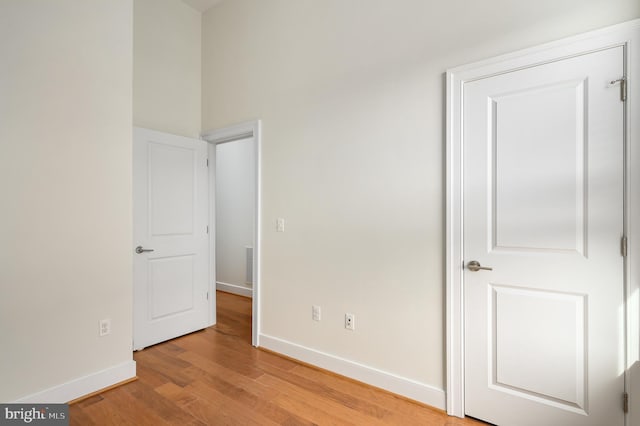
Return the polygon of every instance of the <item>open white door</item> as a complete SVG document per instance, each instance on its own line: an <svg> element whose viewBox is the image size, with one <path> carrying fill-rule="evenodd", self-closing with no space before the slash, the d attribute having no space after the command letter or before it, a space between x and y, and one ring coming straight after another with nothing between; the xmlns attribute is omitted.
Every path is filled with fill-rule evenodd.
<svg viewBox="0 0 640 426"><path fill-rule="evenodd" d="M500 425L623 425L624 361L624 259L620 248L624 230L624 108L619 83L610 83L624 76L624 47L618 46L565 59L524 67L466 83L463 92L463 193L465 414Z"/></svg>
<svg viewBox="0 0 640 426"><path fill-rule="evenodd" d="M210 306L215 303L215 294L209 295L208 189L207 154L207 143L200 140L177 136L140 128L133 128L133 182L134 244L132 248L134 272L134 315L133 346L136 350L204 328L208 325Z"/></svg>

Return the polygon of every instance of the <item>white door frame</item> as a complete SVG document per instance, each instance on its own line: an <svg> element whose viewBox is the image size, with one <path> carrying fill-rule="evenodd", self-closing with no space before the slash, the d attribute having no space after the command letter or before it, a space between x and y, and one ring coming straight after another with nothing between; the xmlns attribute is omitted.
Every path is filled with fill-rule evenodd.
<svg viewBox="0 0 640 426"><path fill-rule="evenodd" d="M625 383L630 399L627 425L640 424L640 404L636 401L640 396L631 390L640 390L640 366L630 373L629 367L640 360L640 263L637 258L640 253L640 164L640 108L636 106L640 98L640 53L640 19L483 61L447 70L446 168L447 172L446 195L446 336L447 381L446 398L447 414L464 418L465 411L464 390L464 327L463 238L463 167L462 102L465 83L530 66L559 60L615 46L624 46L628 98L625 105L625 207L624 230L629 242L625 266L625 306L621 306L621 326L625 326L627 343L626 360L624 367Z"/></svg>
<svg viewBox="0 0 640 426"><path fill-rule="evenodd" d="M201 139L209 142L209 188L210 198L209 202L210 234L209 233L211 251L210 268L210 290L215 294L216 286L215 243L216 234L215 223L215 148L216 144L253 137L255 154L255 216L253 246L253 274L252 297L252 345L259 348L260 322L260 265L261 205L261 120L253 120L234 125L205 132L201 135ZM216 312L214 307L212 314L211 323L215 323L215 316Z"/></svg>

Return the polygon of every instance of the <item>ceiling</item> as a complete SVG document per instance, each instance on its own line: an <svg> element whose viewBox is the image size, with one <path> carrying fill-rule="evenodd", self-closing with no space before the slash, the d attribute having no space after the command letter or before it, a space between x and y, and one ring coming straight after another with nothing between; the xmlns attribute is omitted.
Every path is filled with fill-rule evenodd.
<svg viewBox="0 0 640 426"><path fill-rule="evenodd" d="M182 0L184 3L199 11L200 12L204 12L215 5L221 1L222 0Z"/></svg>

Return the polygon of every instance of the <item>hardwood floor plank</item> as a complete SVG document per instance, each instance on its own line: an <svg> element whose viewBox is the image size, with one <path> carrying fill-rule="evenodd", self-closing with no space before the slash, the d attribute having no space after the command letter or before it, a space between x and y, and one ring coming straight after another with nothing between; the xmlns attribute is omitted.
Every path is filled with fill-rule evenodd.
<svg viewBox="0 0 640 426"><path fill-rule="evenodd" d="M329 425L375 426L380 425L463 426L484 424L473 420L449 417L443 412L375 388L251 346L251 300L240 296L217 292L218 322L216 326L135 352L138 380L85 399L70 406L70 424L75 426L108 425L261 425L288 425L292 426Z"/></svg>
<svg viewBox="0 0 640 426"><path fill-rule="evenodd" d="M185 390L185 388L177 385L173 383L167 383L154 388L155 391L166 398L175 402L177 406L183 408L198 399L195 395Z"/></svg>
<svg viewBox="0 0 640 426"><path fill-rule="evenodd" d="M286 422L294 422L298 424L309 424L294 414L287 411L272 402L273 398L279 396L279 392L272 392L273 397L268 398L260 397L251 392L255 389L246 389L224 380L215 378L207 375L207 379L200 381L186 389L192 390L200 384L204 385L222 395L227 404L247 413L253 413L254 420L263 422L267 419L275 424L282 424ZM254 388L260 384L254 383Z"/></svg>
<svg viewBox="0 0 640 426"><path fill-rule="evenodd" d="M197 354L189 353L183 355L184 359L192 361L193 366L197 367L199 372L194 374L194 381L196 376L202 377L205 375L211 375L217 377L223 377L229 381L261 398L268 400L278 395L278 391L274 389L266 387L247 376L242 375L236 372L200 356ZM192 374L191 370L187 370L186 374Z"/></svg>
<svg viewBox="0 0 640 426"><path fill-rule="evenodd" d="M134 358L136 361L136 368L137 372L138 380L143 382L154 388L162 385L168 383L172 383L172 379L162 372L159 372L149 367L145 362L140 360L140 357L134 354Z"/></svg>
<svg viewBox="0 0 640 426"><path fill-rule="evenodd" d="M166 380L177 384L180 386L185 386L191 382L191 379L185 376L182 372L185 368L190 367L189 363L184 362L177 357L167 356L161 352L161 347L159 346L148 348L137 354L136 361L141 363L154 372ZM146 383L146 380L141 380Z"/></svg>
<svg viewBox="0 0 640 426"><path fill-rule="evenodd" d="M305 390L308 394L321 395L325 399L333 401L340 405L351 409L360 413L363 413L372 418L379 419L385 416L387 412L386 408L375 404L349 393L345 393L315 381L310 380L290 372L275 369L269 366L262 366L269 373L261 378L262 379L266 376L276 377L294 387Z"/></svg>
<svg viewBox="0 0 640 426"><path fill-rule="evenodd" d="M153 401L148 395L144 401L139 394L126 388L124 392L118 392L108 393L105 397L105 401L116 407L120 415L126 420L127 424L152 425L168 425L172 424L169 420L155 410L153 406Z"/></svg>
<svg viewBox="0 0 640 426"><path fill-rule="evenodd" d="M70 403L72 404L76 404L80 407L85 408L90 406L103 400L104 399L102 395L98 394L88 398L82 399L82 400L75 403Z"/></svg>
<svg viewBox="0 0 640 426"><path fill-rule="evenodd" d="M84 410L89 406L85 406L81 408L75 409L74 406L70 406L70 411L69 426L92 426L96 425L91 415Z"/></svg>
<svg viewBox="0 0 640 426"><path fill-rule="evenodd" d="M235 412L230 411L212 395L213 396L207 396L206 399L200 398L187 406L186 410L201 421L209 425L234 426L250 425L252 424L256 425L259 423L253 422L249 422L242 417L238 417Z"/></svg>
<svg viewBox="0 0 640 426"><path fill-rule="evenodd" d="M291 371L301 364L300 363L284 357L280 356L268 351L259 350L257 351L253 351L253 356L255 360L260 363L264 363L272 365L272 366L286 371Z"/></svg>
<svg viewBox="0 0 640 426"><path fill-rule="evenodd" d="M378 420L339 404L332 400L289 384L273 376L264 376L261 380L272 385L281 388L283 395L273 401L291 411L295 412L319 425L329 424L346 425L366 425L377 426L381 424Z"/></svg>
<svg viewBox="0 0 640 426"><path fill-rule="evenodd" d="M389 408L389 412L382 417L393 424L420 424L424 425L435 424L441 424L437 419L446 413L431 407L427 407L420 404L372 387L350 380L337 380L329 374L315 368L302 365L298 365L293 369L292 373L299 375L313 381L324 384L344 393L358 395L360 395L376 405L384 406ZM436 423L434 423L434 415L436 419ZM418 410L415 408L422 408Z"/></svg>
<svg viewBox="0 0 640 426"><path fill-rule="evenodd" d="M246 397L247 393L242 391L235 391L230 396L223 393L212 384L202 381L198 381L188 385L187 390L196 394L201 401L206 401L210 407L214 409L215 413L209 411L209 422L218 421L219 417L225 419L229 418L239 422L236 424L249 425L276 425L279 424L266 418L259 413L240 403L235 398L241 398Z"/></svg>
<svg viewBox="0 0 640 426"><path fill-rule="evenodd" d="M132 408L137 409L147 409L155 414L169 424L202 424L194 420L195 418L184 411L175 401L165 397L143 382L138 382L133 386L127 386L124 390L132 396L136 401ZM119 397L118 405L125 404L127 398L122 394L117 394L112 397ZM106 397L112 399L111 394Z"/></svg>
<svg viewBox="0 0 640 426"><path fill-rule="evenodd" d="M88 424L93 424L102 426L137 425L135 424L144 425L148 424L144 418L140 418L140 423L136 423L136 419L131 418L127 419L127 413L115 405L105 398L101 401L86 408L82 409L84 415L88 416L90 419L90 423L77 423L81 425ZM76 412L77 405L72 405L70 408L70 423L77 421L81 418ZM165 425L166 423L162 421L158 425ZM119 392L119 390L114 390L111 392Z"/></svg>
<svg viewBox="0 0 640 426"><path fill-rule="evenodd" d="M347 419L341 418L334 414L326 411L326 407L324 410L316 404L312 402L306 402L299 398L286 397L276 399L273 401L287 411L299 413L300 416L315 425L333 425L356 426L358 425L352 422Z"/></svg>
<svg viewBox="0 0 640 426"><path fill-rule="evenodd" d="M194 340L185 343L185 348L204 357L208 358L218 364L247 377L256 378L264 373L252 363L250 359L223 347L216 347L203 340L200 341Z"/></svg>

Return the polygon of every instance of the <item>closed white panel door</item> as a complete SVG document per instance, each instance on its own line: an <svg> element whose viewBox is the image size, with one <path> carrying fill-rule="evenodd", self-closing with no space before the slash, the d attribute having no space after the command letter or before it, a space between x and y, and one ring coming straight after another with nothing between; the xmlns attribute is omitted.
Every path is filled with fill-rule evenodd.
<svg viewBox="0 0 640 426"><path fill-rule="evenodd" d="M468 82L463 89L464 232L465 408L466 414L500 425L623 425L622 395L624 390L623 265L620 242L623 235L623 205L624 118L619 86L608 84L624 75L622 46ZM493 270L473 270L472 260Z"/></svg>
<svg viewBox="0 0 640 426"><path fill-rule="evenodd" d="M207 327L209 306L207 298L208 284L209 251L207 229L208 199L207 142L134 127L133 177L134 241L134 349L139 349Z"/></svg>

